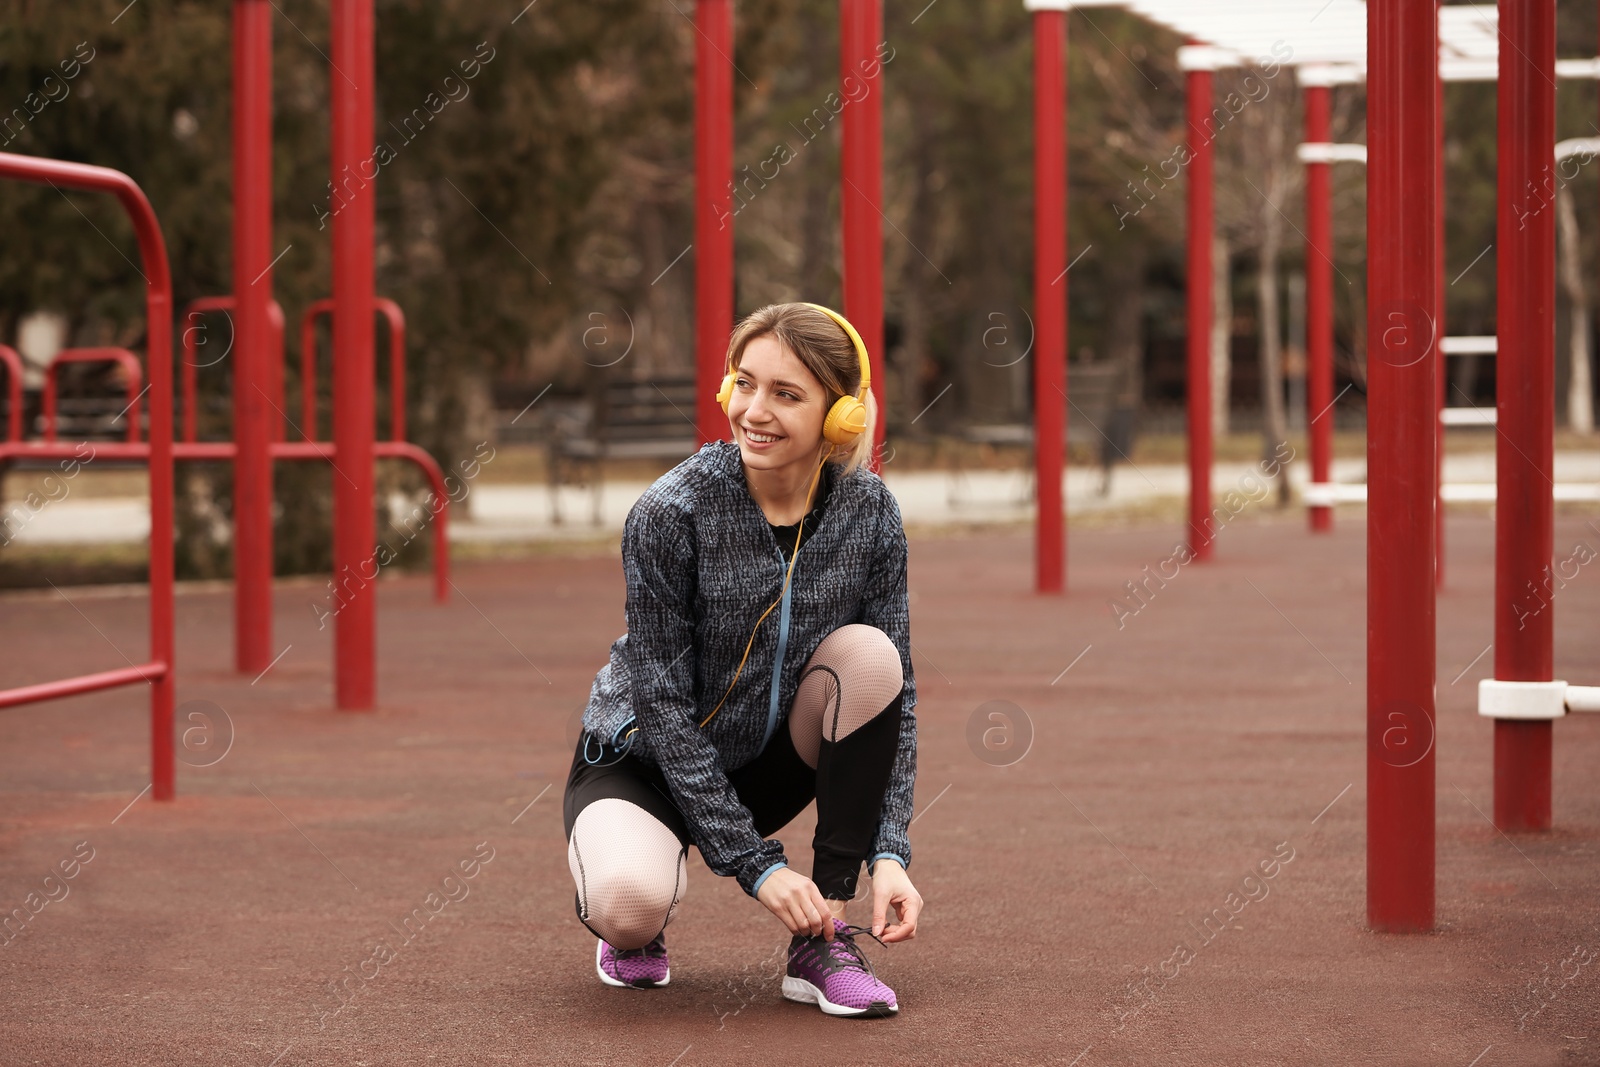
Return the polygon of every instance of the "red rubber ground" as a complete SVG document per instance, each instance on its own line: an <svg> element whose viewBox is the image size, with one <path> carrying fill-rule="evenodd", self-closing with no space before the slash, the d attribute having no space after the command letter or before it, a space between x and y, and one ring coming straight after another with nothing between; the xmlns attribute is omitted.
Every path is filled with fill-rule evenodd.
<svg viewBox="0 0 1600 1067"><path fill-rule="evenodd" d="M1489 825L1492 725L1475 714L1475 681L1490 669L1491 616L1492 522L1479 515L1451 520L1452 586L1439 606L1438 933L1380 937L1364 931L1363 524L1354 516L1314 539L1292 512L1265 522L1243 517L1221 530L1214 564L1185 567L1119 630L1106 601L1173 553L1176 526L1073 532L1067 599L1033 597L1027 534L912 539L911 587L921 743L912 875L929 904L916 942L870 951L903 1005L894 1019L836 1020L778 997L784 930L729 880L711 877L693 855L687 900L670 930L672 985L656 992L604 988L593 974L593 937L576 922L559 812L575 714L622 623L622 576L614 558L461 566L453 604L434 607L424 575L383 584L378 713L331 712L330 628L318 630L319 584L279 584L278 661L258 682L231 676L230 598L224 589L180 594L180 702L211 701L226 711L234 736L189 734L180 771L176 803L133 802L147 782L146 693L130 689L0 713L0 909L20 908L82 841L94 854L0 953L0 1064L232 1065L546 1063L690 1067L723 1063L1384 1064L1506 1065L1600 1062L1600 869L1600 716L1556 723L1554 832L1508 839ZM118 666L144 652L143 597L73 590L0 599L0 687ZM1600 562L1581 566L1557 599L1556 676L1600 685ZM986 764L968 744L969 718L989 700L1014 701L1033 724L1032 748L1011 767ZM1600 553L1600 523L1564 517L1556 521L1557 562L1581 543ZM780 837L808 870L809 813ZM1293 854L1269 880L1244 883L1260 863ZM452 867L493 855L442 895ZM1238 892L1229 926L1204 919Z"/></svg>

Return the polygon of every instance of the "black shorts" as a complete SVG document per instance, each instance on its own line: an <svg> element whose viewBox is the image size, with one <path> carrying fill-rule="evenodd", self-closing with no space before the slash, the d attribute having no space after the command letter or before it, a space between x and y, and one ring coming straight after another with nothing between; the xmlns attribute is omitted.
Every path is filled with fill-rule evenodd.
<svg viewBox="0 0 1600 1067"><path fill-rule="evenodd" d="M660 769L629 753L618 757L616 747L602 744L586 731L581 731L566 785L563 810L565 835L570 839L578 814L591 802L605 798L620 798L639 806L667 826L684 846L695 844ZM763 751L751 763L727 773L739 799L752 816L757 833L765 839L796 818L815 797L816 773L795 751L786 721L780 725ZM585 745L589 756L596 761L591 765L585 758Z"/></svg>

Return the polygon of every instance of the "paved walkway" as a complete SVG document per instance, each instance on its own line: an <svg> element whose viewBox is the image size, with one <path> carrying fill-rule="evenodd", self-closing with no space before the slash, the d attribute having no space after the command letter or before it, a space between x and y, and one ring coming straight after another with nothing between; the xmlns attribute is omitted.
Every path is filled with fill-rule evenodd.
<svg viewBox="0 0 1600 1067"><path fill-rule="evenodd" d="M550 491L546 485L473 484L466 501L466 510L452 517L450 539L462 542L513 542L587 537L619 531L630 508L649 483L638 481L607 481L602 489L599 527L592 524L593 496L587 488L563 487L558 498L563 524L554 524ZM906 522L926 525L1012 523L1033 517L1032 470L951 472L896 472L890 463L883 475L899 500ZM76 499L69 495L12 524L18 544L116 543L141 541L149 535L148 507L144 499ZM1117 466L1110 495L1101 497L1099 468L1069 467L1064 480L1068 515L1134 510L1187 496L1188 468L1178 464L1123 466ZM1491 485L1495 480L1494 454L1482 453L1446 457L1445 482ZM1557 453L1556 481L1600 486L1600 451ZM1214 492L1219 498L1232 489L1260 499L1257 464L1219 462L1213 473ZM1348 458L1335 463L1334 481L1359 485L1365 478L1365 460ZM1305 486L1310 471L1304 462L1290 465L1290 481L1297 491ZM5 509L15 513L19 503L8 500Z"/></svg>

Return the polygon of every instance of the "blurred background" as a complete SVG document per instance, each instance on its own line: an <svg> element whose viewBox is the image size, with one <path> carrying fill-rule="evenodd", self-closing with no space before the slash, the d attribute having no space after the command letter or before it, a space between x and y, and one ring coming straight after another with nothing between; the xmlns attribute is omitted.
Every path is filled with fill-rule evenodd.
<svg viewBox="0 0 1600 1067"><path fill-rule="evenodd" d="M377 137L392 150L377 179L377 293L395 299L408 315L408 435L450 467L493 446L482 483L556 487L554 439L593 433L606 382L665 382L693 375L693 6L677 0L541 0L529 6L460 0L378 0ZM1017 0L919 0L885 6L884 95L885 411L893 469L1028 469L1032 398L1031 38L1029 17ZM1069 13L1070 332L1071 461L1097 467L1112 438L1118 463L1182 463L1184 176L1171 161L1185 136L1176 37L1113 7ZM230 8L220 3L60 4L13 0L0 17L0 150L88 162L126 171L144 187L163 222L179 304L230 289ZM1214 98L1236 114L1217 136L1213 421L1220 459L1252 459L1304 436L1303 180L1294 152L1305 127L1292 67L1219 71ZM833 0L741 0L736 9L736 315L777 300L840 302L839 122L823 120L838 102L838 13ZM108 199L0 183L0 341L22 350L34 399L45 364L62 345L143 346L143 296L131 228ZM311 301L330 294L328 8L311 0L276 0L274 94L275 292L293 324ZM1495 86L1484 82L1447 87L1448 332L1494 333ZM1340 455L1361 457L1364 425L1364 169L1335 166L1336 425ZM1588 357L1593 327L1581 281L1597 273L1600 185L1590 164L1560 191L1563 286L1557 322L1558 447L1586 446L1588 425L1567 426L1570 360ZM330 472L318 464L277 464L277 573L329 568ZM228 574L229 466L180 464L181 577ZM137 547L88 551L20 540L0 553L0 584L131 575L143 568ZM231 415L227 320L208 319L199 338L200 439L226 439ZM1592 81L1560 83L1558 137L1594 134L1600 111ZM1559 56L1592 56L1600 36L1594 4L1560 4ZM638 485L673 465L671 457L606 460L573 477ZM1452 359L1452 385L1481 406L1494 404L1493 359ZM1363 87L1335 89L1333 141L1364 142ZM96 470L74 493L140 497L140 472ZM384 466L379 483L391 508L418 500L420 481ZM66 380L66 395L117 397L103 370ZM1452 431L1451 449L1493 451L1493 431ZM291 325L286 395L299 397L298 348ZM480 72L446 97L444 79L475 58ZM33 473L10 471L5 500L27 492ZM406 544L405 566L425 563L424 536ZM328 436L326 327L320 435ZM386 430L380 357L379 435Z"/></svg>

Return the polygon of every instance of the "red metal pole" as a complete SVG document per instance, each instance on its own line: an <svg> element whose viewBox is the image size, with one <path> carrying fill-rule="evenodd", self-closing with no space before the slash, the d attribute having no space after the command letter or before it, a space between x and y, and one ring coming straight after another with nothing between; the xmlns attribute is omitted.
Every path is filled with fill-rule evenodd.
<svg viewBox="0 0 1600 1067"><path fill-rule="evenodd" d="M1210 560L1213 554L1213 520L1211 510L1212 433L1211 420L1210 339L1212 321L1213 159L1212 140L1216 133L1212 116L1212 66L1206 62L1204 51L1193 45L1180 54L1180 64L1186 68L1188 148L1190 156L1186 194L1188 221L1187 246L1187 411L1190 486L1188 528L1189 546L1196 560ZM1185 63L1184 56L1195 57Z"/></svg>
<svg viewBox="0 0 1600 1067"><path fill-rule="evenodd" d="M1377 931L1414 932L1433 928L1435 899L1434 727L1436 666L1434 560L1437 341L1431 316L1437 297L1436 281L1437 21L1434 4L1402 0L1370 0L1368 7L1368 319L1369 361L1367 645L1368 923Z"/></svg>
<svg viewBox="0 0 1600 1067"><path fill-rule="evenodd" d="M393 299L378 297L375 302L376 307L387 323L390 353L390 409L391 417L390 440L404 442L406 434L405 402L406 398L406 371L405 362L406 328L404 313Z"/></svg>
<svg viewBox="0 0 1600 1067"><path fill-rule="evenodd" d="M197 433L197 370L196 359L198 346L194 336L200 312L192 303L184 312L182 319L184 326L180 341L181 350L180 385L182 401L182 439L187 442L195 442Z"/></svg>
<svg viewBox="0 0 1600 1067"><path fill-rule="evenodd" d="M1034 192L1035 238L1034 293L1036 339L1034 351L1035 449L1037 513L1036 520L1036 590L1041 593L1061 593L1065 584L1065 539L1062 485L1064 459L1067 317L1067 203L1064 59L1066 20L1065 9L1042 9L1036 4L1033 12L1034 60Z"/></svg>
<svg viewBox="0 0 1600 1067"><path fill-rule="evenodd" d="M274 410L267 416L271 429L271 440L276 443L285 440L285 422L288 416L284 398L285 376L285 339L286 319L281 305L274 298L268 304L268 320L272 338L271 347L270 393L273 398Z"/></svg>
<svg viewBox="0 0 1600 1067"><path fill-rule="evenodd" d="M1446 303L1444 275L1446 258L1445 203L1445 171L1444 150L1445 122L1442 73L1435 73L1437 143L1435 154L1436 173L1435 206L1436 228L1436 294L1434 302L1434 335L1440 339L1448 336L1446 328ZM1445 513L1443 491L1443 469L1446 436L1443 419L1449 366L1441 351L1438 360L1436 400L1435 496L1435 568L1436 590L1443 590L1445 583Z"/></svg>
<svg viewBox="0 0 1600 1067"><path fill-rule="evenodd" d="M334 338L335 543L334 548L336 705L343 710L370 710L375 704L375 529L373 507L374 386L373 382L374 222L373 184L378 170L372 154L375 63L372 0L333 0L331 26L332 62L332 164L335 210L333 221Z"/></svg>
<svg viewBox="0 0 1600 1067"><path fill-rule="evenodd" d="M23 369L19 354L8 346L0 344L0 364L4 365L7 371L8 398L9 402L7 432L7 440L11 442L21 441L22 419L22 381Z"/></svg>
<svg viewBox="0 0 1600 1067"><path fill-rule="evenodd" d="M1500 36L1498 118L1497 395L1498 431L1504 440L1497 452L1496 550L1494 678L1503 681L1552 681L1553 591L1548 568L1553 552L1554 297L1554 116L1555 0L1499 0ZM1495 822L1501 830L1542 830L1551 827L1552 721L1496 719L1494 732Z"/></svg>
<svg viewBox="0 0 1600 1067"><path fill-rule="evenodd" d="M1311 483L1330 485L1334 419L1333 405L1333 323L1331 163L1318 161L1306 164L1307 251L1306 255L1307 401ZM1331 87L1326 84L1307 84L1304 90L1306 140L1313 144L1328 144L1331 137ZM1310 528L1313 532L1330 532L1333 526L1333 506L1318 505L1308 508Z"/></svg>
<svg viewBox="0 0 1600 1067"><path fill-rule="evenodd" d="M846 101L842 115L842 174L841 203L844 269L844 311L868 349L873 390L881 413L884 409L882 227L882 178L881 61L876 51L882 39L881 0L841 0L841 94ZM880 417L875 428L870 470L879 472L885 431L884 419Z"/></svg>
<svg viewBox="0 0 1600 1067"><path fill-rule="evenodd" d="M273 348L269 311L272 295L271 160L272 8L268 0L235 0L233 30L233 179L234 183L233 268L236 334L233 352L233 436L239 447L234 463L235 663L237 672L255 675L272 661L272 466L269 454Z"/></svg>
<svg viewBox="0 0 1600 1067"><path fill-rule="evenodd" d="M733 297L734 219L731 208L733 120L732 70L733 41L731 0L697 0L695 147L696 305L696 355L699 386L696 392L697 435L701 444L729 436L729 422L714 397L725 371L728 342L733 324Z"/></svg>

